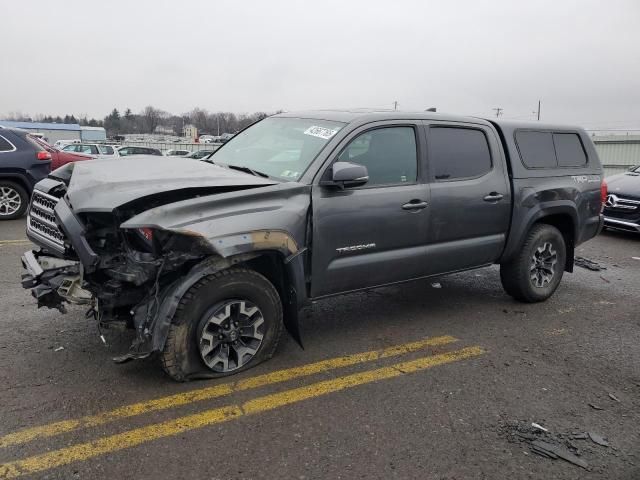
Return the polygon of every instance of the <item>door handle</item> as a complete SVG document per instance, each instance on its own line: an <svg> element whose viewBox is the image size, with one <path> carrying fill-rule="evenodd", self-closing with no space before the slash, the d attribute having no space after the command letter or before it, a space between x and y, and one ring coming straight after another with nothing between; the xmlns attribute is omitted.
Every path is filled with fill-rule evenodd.
<svg viewBox="0 0 640 480"><path fill-rule="evenodd" d="M501 200L505 197L501 194L496 192L492 192L484 197L484 201L491 202L496 202Z"/></svg>
<svg viewBox="0 0 640 480"><path fill-rule="evenodd" d="M409 202L402 205L402 209L404 210L415 211L423 209L427 207L428 203L424 201L417 200L413 200Z"/></svg>

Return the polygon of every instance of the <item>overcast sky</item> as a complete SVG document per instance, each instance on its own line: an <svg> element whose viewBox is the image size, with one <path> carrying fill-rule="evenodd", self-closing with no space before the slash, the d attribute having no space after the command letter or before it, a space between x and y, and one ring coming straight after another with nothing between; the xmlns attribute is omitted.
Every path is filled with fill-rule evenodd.
<svg viewBox="0 0 640 480"><path fill-rule="evenodd" d="M349 0L164 1L32 0L3 2L0 41L2 55L0 79L0 117L10 112L104 116L114 107L138 111L148 104L178 114L199 107L214 111L240 112L337 108L392 108L395 100L401 110L423 110L431 106L445 112L491 116L495 107L504 108L504 118L532 119L539 98L542 102L542 120L574 122L590 128L640 128L640 0L469 1Z"/></svg>

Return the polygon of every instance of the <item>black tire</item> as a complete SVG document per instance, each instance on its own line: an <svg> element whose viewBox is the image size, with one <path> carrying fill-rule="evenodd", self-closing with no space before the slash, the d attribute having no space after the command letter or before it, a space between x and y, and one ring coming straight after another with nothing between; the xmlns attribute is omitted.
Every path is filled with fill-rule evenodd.
<svg viewBox="0 0 640 480"><path fill-rule="evenodd" d="M502 285L507 294L520 301L530 303L545 301L555 292L562 278L566 263L567 250L564 238L559 230L553 226L546 224L536 224L528 233L520 251L517 256L508 262L501 264L500 273ZM541 258L550 259L542 262ZM550 269L553 258L555 262Z"/></svg>
<svg viewBox="0 0 640 480"><path fill-rule="evenodd" d="M184 381L200 378L216 378L238 373L254 366L272 357L276 349L283 330L283 317L281 300L274 286L262 275L252 270L243 268L232 268L215 273L202 279L189 289L181 300L174 316L164 348L160 355L161 364L165 372L175 381ZM243 364L236 353L237 343L228 342L227 351L228 359L235 355L237 367L229 371L218 371L206 365L202 351L203 331L208 328L214 313L229 304L240 302L243 298L249 304L257 308L262 321L260 325L260 343L252 357ZM245 337L236 337L241 343Z"/></svg>
<svg viewBox="0 0 640 480"><path fill-rule="evenodd" d="M10 181L0 179L0 220L13 220L22 217L25 213L28 207L30 198L29 195L21 185ZM9 213L9 204L3 204L4 194L6 192L12 192L11 198L19 198L20 204L16 211Z"/></svg>

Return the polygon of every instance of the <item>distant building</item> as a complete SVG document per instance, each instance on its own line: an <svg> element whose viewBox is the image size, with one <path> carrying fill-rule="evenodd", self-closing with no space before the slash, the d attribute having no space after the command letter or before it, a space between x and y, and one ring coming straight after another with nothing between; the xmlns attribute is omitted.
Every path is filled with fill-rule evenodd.
<svg viewBox="0 0 640 480"><path fill-rule="evenodd" d="M86 142L101 142L106 141L106 130L102 127L80 126L81 141Z"/></svg>
<svg viewBox="0 0 640 480"><path fill-rule="evenodd" d="M30 132L42 134L44 139L52 144L59 140L81 140L81 132L79 124L64 124L52 123L30 122L8 121L0 120L0 126L11 128L17 128L29 131Z"/></svg>
<svg viewBox="0 0 640 480"><path fill-rule="evenodd" d="M604 168L606 176L624 172L631 167L640 165L640 135L618 135L592 135L592 139L599 157Z"/></svg>
<svg viewBox="0 0 640 480"><path fill-rule="evenodd" d="M160 125L155 128L154 132L155 134L168 135L173 135L174 131L172 127L169 127Z"/></svg>
<svg viewBox="0 0 640 480"><path fill-rule="evenodd" d="M106 133L104 127L97 127L81 126L77 124L46 123L40 122L24 122L0 120L0 126L11 128L19 128L34 133L40 133L47 142L52 144L59 140L77 140L94 142L106 140Z"/></svg>
<svg viewBox="0 0 640 480"><path fill-rule="evenodd" d="M198 133L197 129L194 125L188 124L190 125L185 125L183 131L183 136L190 138L194 140L198 137Z"/></svg>

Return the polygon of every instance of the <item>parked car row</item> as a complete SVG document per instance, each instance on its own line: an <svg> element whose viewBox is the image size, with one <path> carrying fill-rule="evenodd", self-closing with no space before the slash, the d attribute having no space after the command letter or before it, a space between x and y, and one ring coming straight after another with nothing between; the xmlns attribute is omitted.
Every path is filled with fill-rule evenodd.
<svg viewBox="0 0 640 480"><path fill-rule="evenodd" d="M225 143L229 140L235 136L235 134L228 133L224 133L224 134L217 136L205 135L201 135L199 138L200 143L212 144L213 143Z"/></svg>

